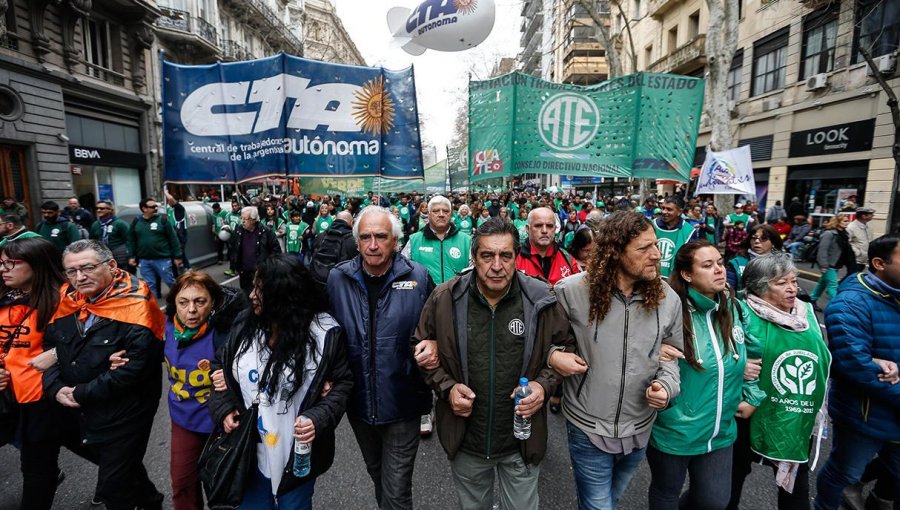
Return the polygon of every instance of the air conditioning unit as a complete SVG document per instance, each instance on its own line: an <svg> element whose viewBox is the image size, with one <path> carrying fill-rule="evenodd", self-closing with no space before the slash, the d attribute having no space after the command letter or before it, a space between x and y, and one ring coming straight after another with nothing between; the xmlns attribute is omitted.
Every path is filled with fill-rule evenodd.
<svg viewBox="0 0 900 510"><path fill-rule="evenodd" d="M895 71L897 56L893 53L877 57L873 59L876 65L878 72L882 74L891 74ZM873 70L869 66L867 76L874 76Z"/></svg>
<svg viewBox="0 0 900 510"><path fill-rule="evenodd" d="M809 77L806 83L806 90L813 91L823 89L828 86L828 75L825 73L820 73Z"/></svg>
<svg viewBox="0 0 900 510"><path fill-rule="evenodd" d="M762 107L763 111L770 111L778 108L781 106L781 102L780 98L768 98L763 101Z"/></svg>

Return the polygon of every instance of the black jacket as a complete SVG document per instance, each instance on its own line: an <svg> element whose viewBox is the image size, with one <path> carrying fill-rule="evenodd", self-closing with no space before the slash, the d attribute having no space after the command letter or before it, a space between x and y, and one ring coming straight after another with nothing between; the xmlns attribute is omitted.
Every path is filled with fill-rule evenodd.
<svg viewBox="0 0 900 510"><path fill-rule="evenodd" d="M338 258L336 260L337 263L356 257L359 254L357 241L352 234L352 226L342 220L335 219L327 231L316 236L313 251L313 257L315 257L325 239L330 232L333 236L338 235L342 237L342 241Z"/></svg>
<svg viewBox="0 0 900 510"><path fill-rule="evenodd" d="M260 223L255 227L259 232L256 248L257 263L261 262L273 254L281 253L281 249L274 232ZM230 240L229 253L230 262L237 268L241 268L242 249L241 247L245 230L242 225L238 225L235 230Z"/></svg>
<svg viewBox="0 0 900 510"><path fill-rule="evenodd" d="M312 420L315 426L315 438L313 443L310 474L303 478L296 478L292 473L293 455L288 459L277 493L281 495L326 472L333 463L335 447L335 430L343 417L353 384L353 378L348 364L343 330L338 325L328 330L325 338L323 355L308 392L309 397L302 403L301 414ZM239 416L246 413L238 381L233 377L233 367L237 351L240 345L240 333L251 311L245 309L235 320L224 345L217 351L211 372L222 368L228 390L223 392L213 391L208 402L209 411L216 426L220 428L226 416L234 410L238 410ZM326 397L320 397L325 381L332 382L332 388Z"/></svg>
<svg viewBox="0 0 900 510"><path fill-rule="evenodd" d="M90 443L103 442L147 429L153 421L161 396L162 343L148 328L100 317L84 332L76 313L57 320L45 328L44 349L55 348L59 362L42 375L45 397L52 400L63 386L75 386L74 398L80 405L79 412L84 438ZM115 370L110 370L110 354L125 349L128 363Z"/></svg>

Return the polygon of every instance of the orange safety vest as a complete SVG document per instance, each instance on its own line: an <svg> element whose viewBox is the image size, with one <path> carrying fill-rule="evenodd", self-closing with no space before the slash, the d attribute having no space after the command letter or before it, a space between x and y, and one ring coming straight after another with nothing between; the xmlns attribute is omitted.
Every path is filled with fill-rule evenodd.
<svg viewBox="0 0 900 510"><path fill-rule="evenodd" d="M12 339L11 348L6 355L0 350L0 357L5 367L11 374L11 381L13 392L18 402L23 404L40 400L43 394L42 383L42 374L27 364L35 357L43 352L43 332L37 329L37 315L36 311L29 313L32 309L27 305L15 304L0 308L0 349Z"/></svg>

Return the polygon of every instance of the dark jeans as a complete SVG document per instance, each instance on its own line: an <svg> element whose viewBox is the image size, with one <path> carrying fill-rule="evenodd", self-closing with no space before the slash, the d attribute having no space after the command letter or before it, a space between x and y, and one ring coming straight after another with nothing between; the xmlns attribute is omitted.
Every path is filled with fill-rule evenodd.
<svg viewBox="0 0 900 510"><path fill-rule="evenodd" d="M78 425L78 417L76 413L62 407L54 401L43 400L20 405L20 429L22 433L21 456L21 469L23 476L23 492L21 504L21 510L48 510L52 507L56 490L59 471L58 458L60 447L64 446L78 455L94 463L93 451L82 444Z"/></svg>
<svg viewBox="0 0 900 510"><path fill-rule="evenodd" d="M253 289L253 282L256 271L248 270L239 272L239 286L249 298L250 293Z"/></svg>
<svg viewBox="0 0 900 510"><path fill-rule="evenodd" d="M834 424L832 449L828 459L817 477L817 496L815 502L815 510L835 510L839 508L842 494L845 488L859 481L865 472L867 465L877 454L887 468L889 479L893 479L894 493L879 494L880 497L897 501L900 491L897 481L900 476L900 444L880 440L864 434L850 427Z"/></svg>
<svg viewBox="0 0 900 510"><path fill-rule="evenodd" d="M367 471L374 484L378 507L385 510L413 509L412 496L412 478L419 441L420 417L385 425L371 425L366 421L352 416L348 417L365 462Z"/></svg>
<svg viewBox="0 0 900 510"><path fill-rule="evenodd" d="M690 456L671 455L656 449L652 445L647 447L647 458L652 477L649 492L649 510L676 510L680 508L695 510L723 510L729 502L731 486L730 477L724 475L730 472L732 461L732 446L713 451L705 454ZM689 473L690 483L688 492L681 496L685 478Z"/></svg>
<svg viewBox="0 0 900 510"><path fill-rule="evenodd" d="M251 477L249 485L245 489L243 499L239 507L242 510L311 510L315 483L315 479L309 480L289 491L276 497L272 495L271 479L264 476L259 470L255 469L255 475Z"/></svg>
<svg viewBox="0 0 900 510"><path fill-rule="evenodd" d="M773 468L773 474L777 469L777 465L753 452L750 447L749 420L736 418L738 429L738 436L733 448L733 457L731 479L731 498L727 510L738 510L745 478L751 472L752 464L760 462ZM795 481L793 493L789 493L782 488L778 487L778 510L810 510L809 489L809 463L804 463L799 466Z"/></svg>
<svg viewBox="0 0 900 510"><path fill-rule="evenodd" d="M133 510L136 506L146 510L162 509L163 496L156 489L149 477L143 463L152 426L153 417L142 417L140 427L128 434L124 434L92 445L99 466L96 496L105 504L107 510Z"/></svg>
<svg viewBox="0 0 900 510"><path fill-rule="evenodd" d="M201 484L198 473L198 460L209 434L194 432L183 428L173 422L171 422L171 431L170 472L172 490L172 502L174 510L200 510L204 508Z"/></svg>

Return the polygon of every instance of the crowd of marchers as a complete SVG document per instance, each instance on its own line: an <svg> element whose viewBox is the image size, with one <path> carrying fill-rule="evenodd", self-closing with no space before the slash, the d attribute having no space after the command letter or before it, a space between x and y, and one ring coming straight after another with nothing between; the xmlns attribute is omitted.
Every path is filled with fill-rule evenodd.
<svg viewBox="0 0 900 510"><path fill-rule="evenodd" d="M645 199L522 191L503 194L402 195L356 199L292 197L234 200L228 213L215 202L211 225L240 288L224 287L185 258L184 207L167 194L168 214L151 197L140 201L140 215L129 224L116 217L112 202L97 201L94 216L73 199L64 212L54 201L42 204L43 221L28 231L26 210L6 198L0 214L0 442L19 448L23 476L21 509L49 509L65 476L57 462L62 446L99 466L93 502L109 509L235 507L245 509L311 509L316 480L334 461L336 428L346 414L371 479L378 509L413 508L413 472L420 438L435 431L448 458L460 509L538 509L541 464L547 449L548 413L563 414L579 509L613 509L645 458L652 474L646 501L650 509L737 509L752 463L770 466L780 509L891 508L900 491L900 335L900 237L869 235L870 208L837 213L816 236L798 199L760 213L751 202L721 218L713 205L672 195ZM249 468L230 491L213 490L203 460L222 437L250 432ZM170 457L171 505L151 482L142 461L163 392L171 421ZM800 292L796 260L815 259L822 274L811 297ZM824 312L827 340L819 323L817 300L825 292L830 297ZM164 282L169 288L164 312L157 303ZM306 470L295 467L310 448ZM828 433L832 450L819 452Z"/></svg>

